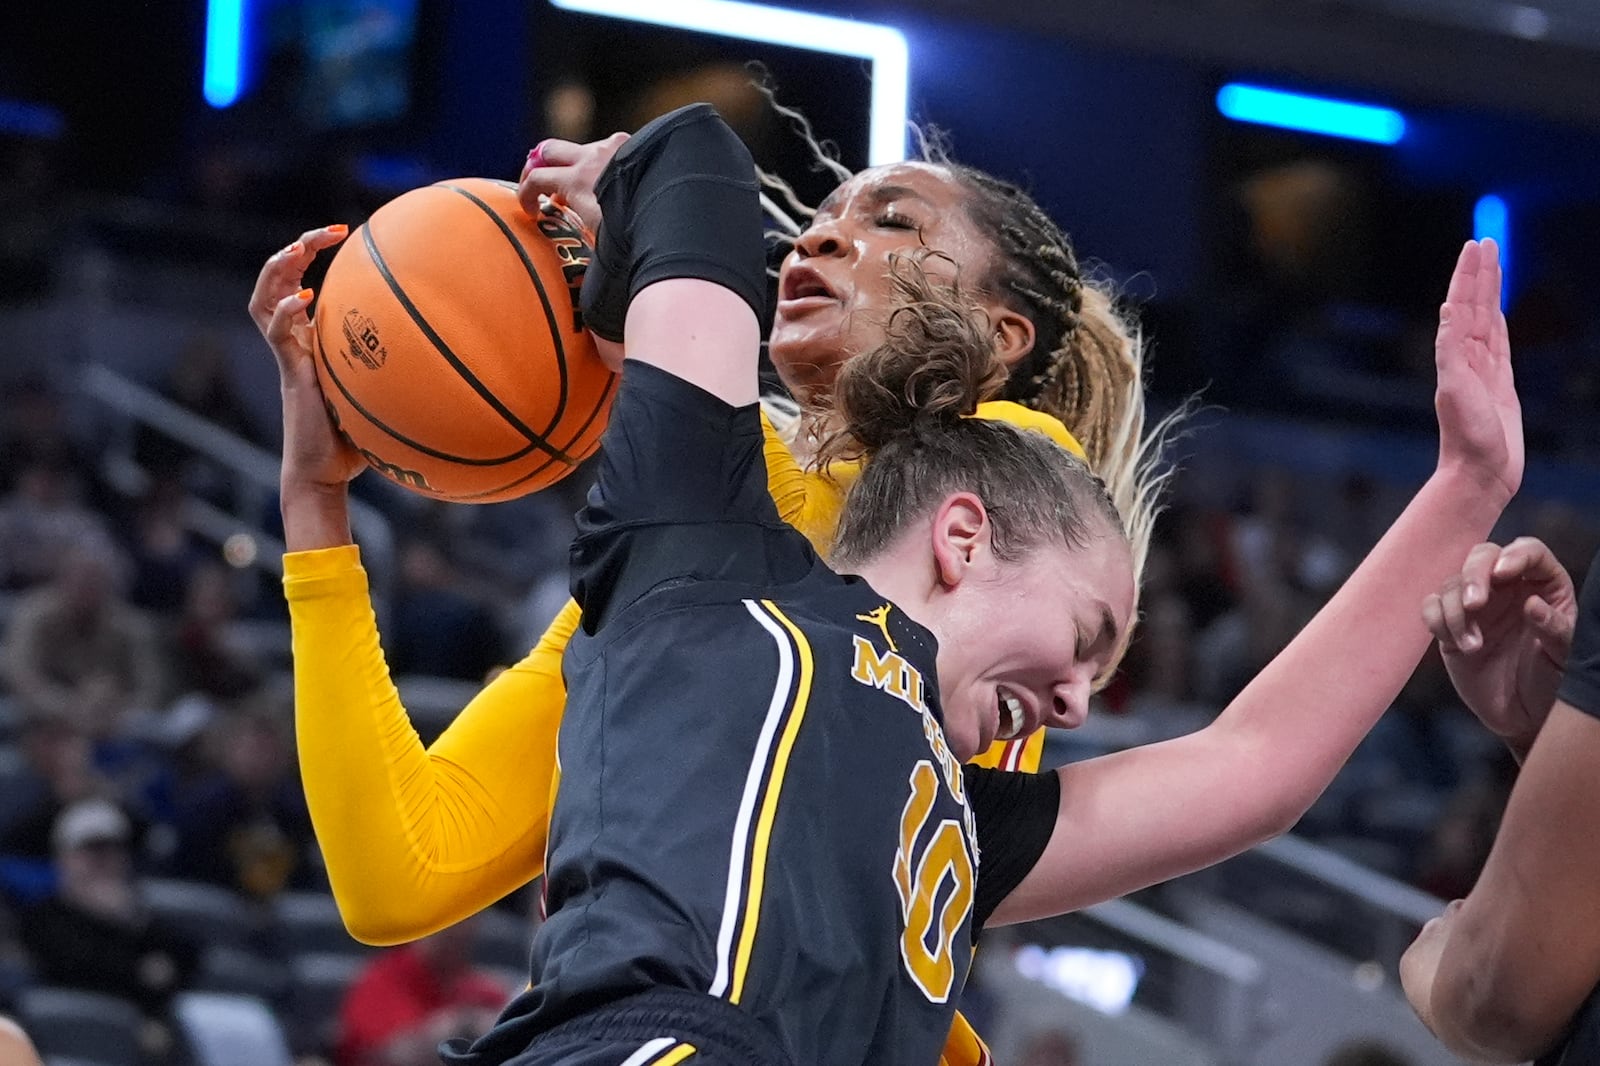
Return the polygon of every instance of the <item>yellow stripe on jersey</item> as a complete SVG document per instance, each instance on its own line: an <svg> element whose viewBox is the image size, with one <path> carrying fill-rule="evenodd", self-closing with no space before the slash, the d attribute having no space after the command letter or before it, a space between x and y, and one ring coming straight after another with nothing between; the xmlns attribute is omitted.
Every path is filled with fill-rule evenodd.
<svg viewBox="0 0 1600 1066"><path fill-rule="evenodd" d="M777 621L789 635L798 664L792 707L772 760L752 850L745 902L745 911L728 999L735 1004L740 1003L757 932L770 839L788 763L807 709L814 671L814 660L809 644L801 630L771 601L763 600L760 605L767 615Z"/></svg>
<svg viewBox="0 0 1600 1066"><path fill-rule="evenodd" d="M678 1041L672 1037L660 1037L647 1042L625 1060L620 1066L673 1066L686 1060L695 1054L697 1050L694 1045Z"/></svg>
<svg viewBox="0 0 1600 1066"><path fill-rule="evenodd" d="M963 1015L958 1012L955 1016L940 1061L940 1066L992 1066L993 1060L987 1048Z"/></svg>

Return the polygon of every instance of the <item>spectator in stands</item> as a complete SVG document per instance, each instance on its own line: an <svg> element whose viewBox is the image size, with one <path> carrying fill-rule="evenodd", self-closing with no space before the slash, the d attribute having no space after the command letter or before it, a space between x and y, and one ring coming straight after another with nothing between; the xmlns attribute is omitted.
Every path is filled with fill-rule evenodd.
<svg viewBox="0 0 1600 1066"><path fill-rule="evenodd" d="M60 393L50 382L39 376L27 376L20 379L6 381L0 389L0 492L10 494L16 487L17 474L31 457L46 454L55 457L69 472L74 483L84 491L85 501L93 507L99 507L98 491L100 487L95 457L74 432Z"/></svg>
<svg viewBox="0 0 1600 1066"><path fill-rule="evenodd" d="M182 588L182 609L168 640L168 665L173 695L197 694L219 701L236 701L257 688L265 672L256 655L230 637L230 626L237 618L237 607L232 587L233 573L220 561L208 560L193 568Z"/></svg>
<svg viewBox="0 0 1600 1066"><path fill-rule="evenodd" d="M509 998L508 989L489 975L472 967L470 957L475 922L471 918L434 935L379 955L353 982L340 1009L337 1066L437 1066L437 1044L453 1037L476 1038L488 1030Z"/></svg>
<svg viewBox="0 0 1600 1066"><path fill-rule="evenodd" d="M67 548L54 581L26 596L17 606L0 645L0 674L26 708L43 713L79 715L91 736L97 740L115 736L131 712L152 709L160 692L162 674L156 642L148 622L125 602L118 587L118 559L110 543L96 536L79 539Z"/></svg>
<svg viewBox="0 0 1600 1066"><path fill-rule="evenodd" d="M1127 668L1134 692L1128 708L1130 713L1160 718L1189 720L1192 728L1200 712L1194 689L1194 636L1189 606L1175 593L1165 592L1147 597L1143 630L1130 652Z"/></svg>
<svg viewBox="0 0 1600 1066"><path fill-rule="evenodd" d="M24 911L18 929L42 982L116 995L139 1005L149 1016L161 1016L173 994L182 988L197 963L198 946L143 912L136 891L129 848L131 825L120 808L103 799L89 799L68 807L56 821L51 839L60 880L56 894Z"/></svg>
<svg viewBox="0 0 1600 1066"><path fill-rule="evenodd" d="M393 623L387 645L390 666L395 675L420 674L478 681L493 667L504 663L506 655L505 639L491 611L484 604L459 591L462 581L443 547L432 538L416 537L405 543L401 548L399 583L393 606Z"/></svg>
<svg viewBox="0 0 1600 1066"><path fill-rule="evenodd" d="M1218 617L1195 639L1196 687L1202 698L1219 707L1231 701L1293 638L1314 614L1315 604L1275 573L1254 574L1245 584L1240 605Z"/></svg>
<svg viewBox="0 0 1600 1066"><path fill-rule="evenodd" d="M1490 853L1500 821L1517 775L1516 762L1509 752L1502 752L1449 798L1422 851L1415 878L1417 885L1437 897L1449 900L1466 897L1476 882Z"/></svg>
<svg viewBox="0 0 1600 1066"><path fill-rule="evenodd" d="M70 805L93 796L109 796L111 784L99 775L92 764L90 745L83 729L71 714L32 712L23 718L18 742L25 761L21 771L0 784L0 856L46 861L52 856L51 832L61 812Z"/></svg>
<svg viewBox="0 0 1600 1066"><path fill-rule="evenodd" d="M135 607L152 612L173 613L179 609L190 577L207 556L207 551L190 530L185 518L187 499L184 488L175 476L160 476L153 480L135 506L126 530L128 551L133 565L128 599Z"/></svg>
<svg viewBox="0 0 1600 1066"><path fill-rule="evenodd" d="M263 445L267 439L258 421L250 412L234 385L227 349L221 335L201 331L190 338L178 352L164 382L158 388L166 398L224 430L247 441ZM228 475L204 455L155 429L142 429L135 441L135 461L155 476L178 475L185 484L209 497L222 493Z"/></svg>
<svg viewBox="0 0 1600 1066"><path fill-rule="evenodd" d="M60 447L40 444L21 448L6 459L15 482L0 503L0 589L26 589L44 583L57 573L67 546L94 538L109 539L109 530L103 518L82 503L80 480L73 468L71 456Z"/></svg>
<svg viewBox="0 0 1600 1066"><path fill-rule="evenodd" d="M174 817L177 836L172 873L218 884L264 899L286 888L318 888L310 858L313 835L295 765L288 727L265 694L257 702L223 717L218 734L220 749L216 768L180 791L174 798Z"/></svg>
<svg viewBox="0 0 1600 1066"><path fill-rule="evenodd" d="M1325 1061L1324 1066L1411 1066L1411 1061L1382 1043L1368 1041L1362 1041L1342 1045Z"/></svg>
<svg viewBox="0 0 1600 1066"><path fill-rule="evenodd" d="M10 1019L0 1016L0 1062L10 1066L41 1066L37 1053L24 1031Z"/></svg>
<svg viewBox="0 0 1600 1066"><path fill-rule="evenodd" d="M1174 586L1189 606L1193 626L1198 632L1234 608L1237 602L1237 577L1227 545L1231 537L1231 518L1219 510L1175 507L1165 515L1164 526L1158 527L1157 535L1165 549L1170 546Z"/></svg>
<svg viewBox="0 0 1600 1066"><path fill-rule="evenodd" d="M1018 1059L1018 1066L1081 1066L1082 1062L1076 1040L1060 1030L1047 1030L1034 1035L1024 1047Z"/></svg>

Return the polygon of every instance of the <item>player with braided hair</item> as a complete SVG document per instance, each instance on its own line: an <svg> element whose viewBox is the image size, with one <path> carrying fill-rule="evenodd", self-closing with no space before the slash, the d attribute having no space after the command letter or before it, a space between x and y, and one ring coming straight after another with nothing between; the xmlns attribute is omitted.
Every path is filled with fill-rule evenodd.
<svg viewBox="0 0 1600 1066"><path fill-rule="evenodd" d="M1488 330L1480 312L1499 300L1493 249L1470 245L1459 263L1450 298L1459 318L1440 334L1442 447L1439 473L1322 614L1211 726L1189 737L1075 765L1059 773L1061 850L1040 881L1023 884L1001 921L1077 908L1216 862L1286 828L1306 809L1396 693L1426 644L1413 604L1443 576L1437 565L1483 535L1520 477L1521 444L1507 369L1485 401L1461 352ZM346 482L360 466L340 462L336 442L302 433L284 457L285 579L294 631L300 757L309 801L341 912L355 936L378 943L413 939L480 909L540 873L557 770L553 752L564 700L560 655L579 618L567 610L528 658L497 678L429 749L411 731L382 659L367 588L345 518ZM1070 253L1055 246L1020 197L997 196L994 209L1014 225L985 229L981 193L945 165L920 161L872 169L845 182L797 235L783 271L769 350L800 399L819 399L853 356L875 349L905 300L893 266L911 255L934 284L956 283L968 294L992 344L997 396L1014 386L1028 402L1090 405L1119 349L1130 391L1137 391L1137 345L1118 327L1130 344L1102 343L1100 359L1075 353L1074 344L1097 334L1095 289L1080 283L1072 325ZM778 434L768 420L768 485L782 516L820 546L830 544L845 489L857 479L848 460L804 470L838 425L815 403ZM1105 420L1098 458L1132 541L1147 518L1152 484L1141 402L1124 396ZM266 264L253 302L258 324L285 366L304 362L295 328L305 317L294 297L311 256L338 238L315 230ZM559 192L580 215L605 164L625 137L589 145L546 143L523 176L524 197ZM1001 734L1027 732L1018 725L1082 723L1084 699L1001 711ZM997 399L976 414L1040 430L1082 452L1058 418ZM953 1031L946 1061L977 1064L986 1054L968 1029ZM314 380L284 394L300 419L323 417ZM1029 360L1041 337L1061 342L1045 365ZM1009 282L994 260L1010 255L1028 259ZM1464 423L1461 389L1479 389Z"/></svg>
<svg viewBox="0 0 1600 1066"><path fill-rule="evenodd" d="M775 111L790 121L797 136L810 148L816 166L841 182L823 208L863 182L916 189L929 171L949 176L968 194L940 207L962 211L988 240L990 255L967 267L980 275L963 279L980 290L1000 296L1007 307L1026 317L1034 336L1022 355L1001 353L1010 369L996 397L1052 417L1070 429L1090 464L1105 481L1128 529L1138 573L1142 573L1165 473L1159 461L1162 442L1186 409L1182 408L1146 432L1142 342L1136 322L1119 307L1109 285L1084 273L1070 238L1022 187L952 159L947 139L936 129L914 127L919 160L855 173L840 164L814 134L807 118L764 91ZM805 206L781 177L762 172L763 182L783 203L767 201L767 209L781 227L773 236L798 247L801 233L814 235L819 209ZM804 357L794 358L780 332L772 346L772 356L789 387L803 389L809 379ZM809 434L776 418L792 445L803 454ZM838 500L816 486L824 516L835 514ZM912 218L921 241L926 223ZM849 480L849 470L834 470L834 475Z"/></svg>

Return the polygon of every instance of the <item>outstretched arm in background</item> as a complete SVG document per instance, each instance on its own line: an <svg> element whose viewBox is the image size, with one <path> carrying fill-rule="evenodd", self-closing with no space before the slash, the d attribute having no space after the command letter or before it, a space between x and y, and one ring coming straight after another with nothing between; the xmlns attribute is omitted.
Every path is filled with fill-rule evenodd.
<svg viewBox="0 0 1600 1066"><path fill-rule="evenodd" d="M1459 574L1451 576L1440 590L1425 599L1422 617L1438 644L1452 682L1464 702L1493 734L1503 739L1521 763L1550 712L1571 647L1578 606L1570 577L1543 542L1525 536L1504 547L1488 543L1472 548Z"/></svg>
<svg viewBox="0 0 1600 1066"><path fill-rule="evenodd" d="M1212 864L1288 830L1311 805L1398 693L1426 650L1429 635L1417 607L1489 531L1521 482L1523 453L1520 410L1513 385L1504 319L1499 310L1500 274L1495 244L1471 242L1463 249L1451 281L1436 340L1440 450L1437 470L1344 586L1276 659L1208 727L1184 737L1063 767L1057 829L1039 864L996 913L1000 922L1014 922L1077 909Z"/></svg>
<svg viewBox="0 0 1600 1066"><path fill-rule="evenodd" d="M1402 983L1417 1013L1447 1047L1476 1061L1521 1062L1551 1049L1600 980L1600 858L1592 844L1600 829L1600 792L1593 785L1600 762L1600 640L1600 582L1591 575L1580 612L1569 578L1544 545L1526 537L1502 549L1488 544L1474 550L1462 572L1426 603L1425 613L1462 697L1487 726L1526 758L1487 863L1469 896L1426 925L1401 962Z"/></svg>

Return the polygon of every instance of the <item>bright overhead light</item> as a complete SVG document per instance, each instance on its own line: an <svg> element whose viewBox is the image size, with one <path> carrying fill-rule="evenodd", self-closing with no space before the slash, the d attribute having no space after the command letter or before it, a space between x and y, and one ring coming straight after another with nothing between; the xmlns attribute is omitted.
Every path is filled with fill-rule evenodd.
<svg viewBox="0 0 1600 1066"><path fill-rule="evenodd" d="M611 17L868 60L872 62L869 166L904 160L908 113L909 50L903 33L894 27L734 0L551 0L552 5L569 11Z"/></svg>
<svg viewBox="0 0 1600 1066"><path fill-rule="evenodd" d="M203 75L203 91L205 99L214 108L227 108L237 101L242 89L243 47L247 0L208 0Z"/></svg>
<svg viewBox="0 0 1600 1066"><path fill-rule="evenodd" d="M1217 95L1217 107L1222 114L1234 120L1388 145L1393 145L1402 139L1407 128L1404 115L1394 109L1255 86L1233 83L1224 86Z"/></svg>
<svg viewBox="0 0 1600 1066"><path fill-rule="evenodd" d="M1502 279L1501 292L1503 309L1509 304L1511 274L1510 267L1510 213L1508 203L1499 195L1490 194L1482 197L1476 202L1474 210L1474 238L1480 240L1492 238L1498 245Z"/></svg>

